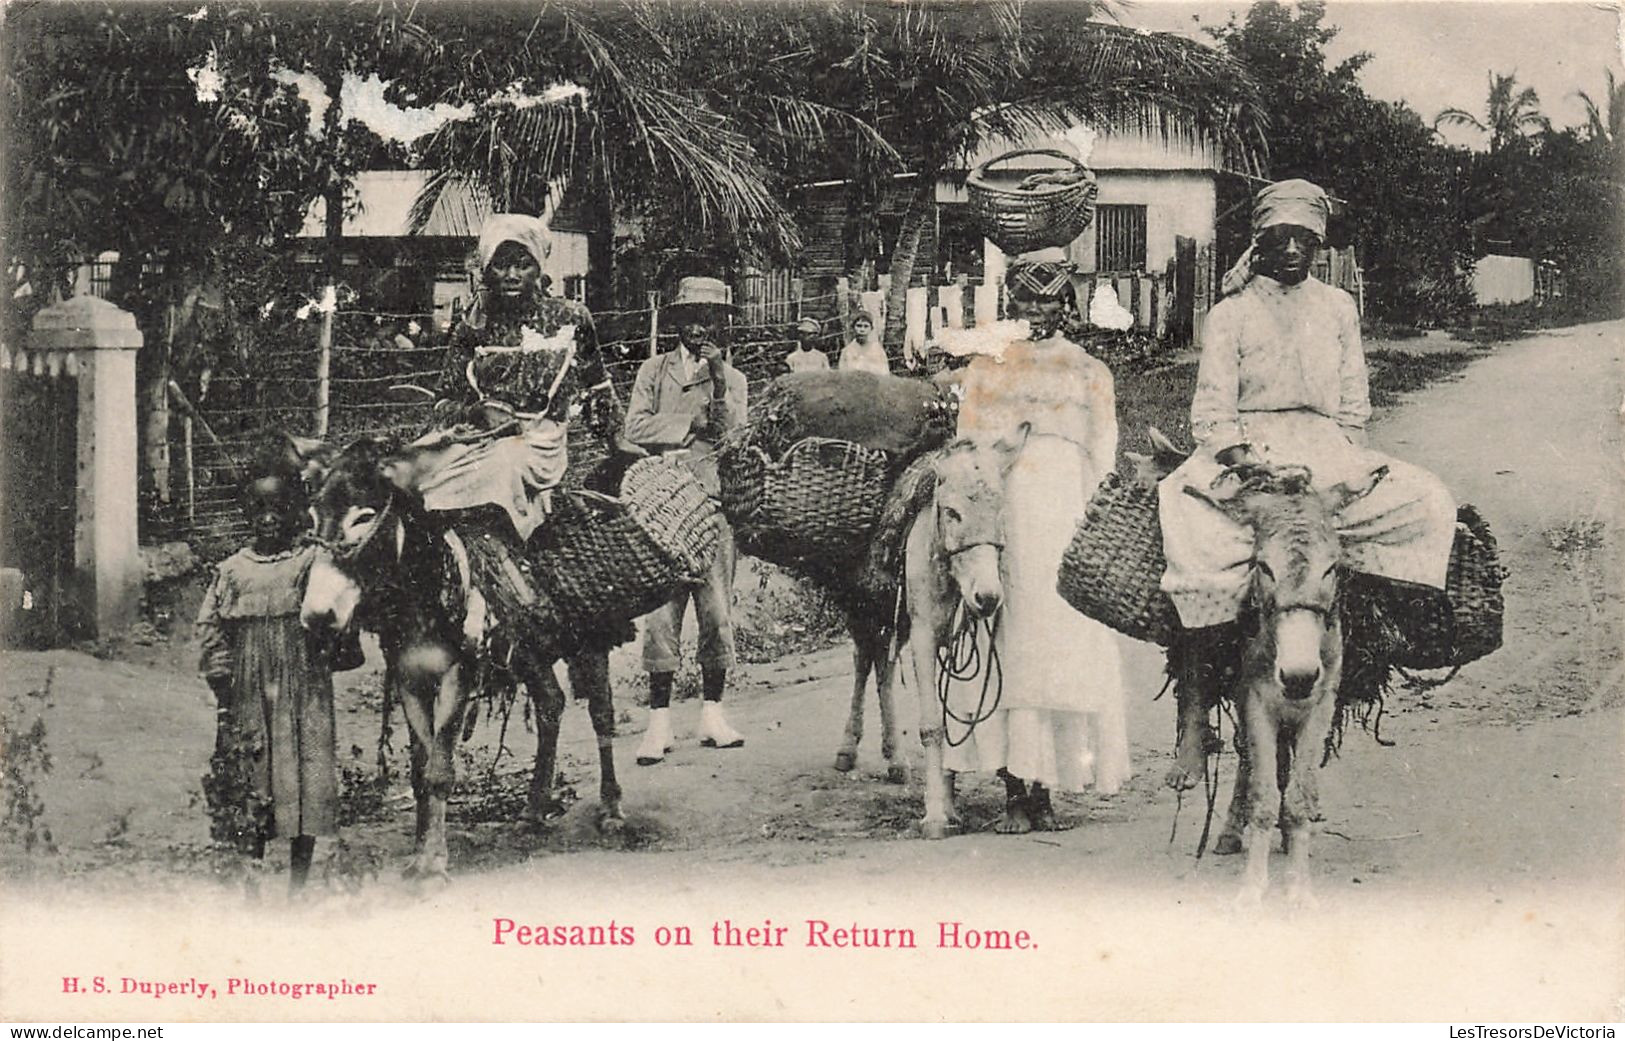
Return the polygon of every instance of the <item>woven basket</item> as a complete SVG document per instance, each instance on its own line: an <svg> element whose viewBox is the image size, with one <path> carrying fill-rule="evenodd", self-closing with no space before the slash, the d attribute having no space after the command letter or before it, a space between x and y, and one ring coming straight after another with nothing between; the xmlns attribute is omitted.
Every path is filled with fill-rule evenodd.
<svg viewBox="0 0 1625 1041"><path fill-rule="evenodd" d="M984 162L967 176L966 187L971 212L980 231L1007 253L1014 254L1068 244L1086 229L1092 221L1098 185L1093 176L1076 158L1056 150L1028 149L1009 152ZM1073 184L1040 185L1030 190L1019 190L1008 184L992 181L989 175L994 164L1029 155L1040 155L1061 160L1086 176Z"/></svg>
<svg viewBox="0 0 1625 1041"><path fill-rule="evenodd" d="M1502 588L1505 573L1499 562L1496 542L1487 524L1471 504L1458 507L1456 531L1450 559L1445 593L1442 597L1436 590L1391 583L1387 599L1389 615L1396 621L1402 637L1394 655L1394 664L1413 669L1453 668L1486 656L1502 646L1504 607Z"/></svg>
<svg viewBox="0 0 1625 1041"><path fill-rule="evenodd" d="M1165 569L1156 490L1114 473L1108 475L1094 495L1063 556L1057 579L1057 592L1079 612L1132 638L1167 646L1176 623L1172 605L1160 589L1160 580Z"/></svg>
<svg viewBox="0 0 1625 1041"><path fill-rule="evenodd" d="M715 554L722 515L688 468L654 457L632 465L623 477L619 499L587 491L566 493L535 537L530 555L538 592L551 601L550 610L560 626L584 627L603 620L632 618L654 609L707 571Z"/></svg>
<svg viewBox="0 0 1625 1041"><path fill-rule="evenodd" d="M831 559L855 554L866 542L879 517L892 481L892 463L888 453L864 448L852 442L823 438L805 438L790 447L781 460L772 461L761 448L751 444L734 445L719 461L722 506L744 551L775 563L792 564L806 558Z"/></svg>

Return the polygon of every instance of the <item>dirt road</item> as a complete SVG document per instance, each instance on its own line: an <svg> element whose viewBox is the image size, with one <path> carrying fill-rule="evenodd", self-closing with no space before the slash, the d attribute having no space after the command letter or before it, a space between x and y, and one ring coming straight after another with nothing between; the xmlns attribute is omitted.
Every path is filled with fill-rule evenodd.
<svg viewBox="0 0 1625 1041"><path fill-rule="evenodd" d="M40 790L61 854L32 879L8 882L0 974L6 1008L88 1018L52 981L120 960L151 976L329 971L385 980L397 1015L460 1018L638 1017L1587 1020L1625 1017L1625 893L1621 838L1625 620L1620 419L1625 322L1549 332L1487 352L1454 381L1429 387L1376 420L1372 444L1431 469L1490 519L1509 569L1506 647L1435 690L1395 690L1382 729L1392 748L1354 730L1323 777L1324 832L1313 852L1321 911L1293 922L1273 902L1257 917L1228 911L1240 864L1233 858L1194 857L1204 807L1159 787L1173 730L1172 698L1159 701L1161 654L1125 641L1136 777L1121 794L1063 799L1073 831L1011 838L983 831L1000 804L991 778L963 785L968 834L933 844L914 837L919 788L884 784L871 731L854 776L830 769L848 701L848 656L840 648L751 669L730 709L747 747L725 753L696 748L697 702L677 705L679 750L655 769L631 765L643 713L633 708L619 745L631 839L609 845L591 827L595 760L585 710L573 705L565 724L563 771L586 798L546 835L530 835L465 799L453 846L457 882L427 903L396 881L391 866L409 846L409 805L395 792L383 817L346 832L361 890L332 904L248 915L233 890L209 880L205 820L193 797L213 737L206 691L175 669L128 666L64 652L5 658L8 688L36 689L55 666L48 732L55 767ZM535 924L634 923L638 942L625 948L520 949L491 943L499 916ZM807 919L915 929L919 949L809 949ZM938 948L943 920L1029 932L1036 949L988 952ZM373 1017L381 1006L229 1003L180 1016ZM719 919L790 925L786 949L715 948L710 926ZM352 691L343 731L370 755L377 717ZM694 926L694 948L656 946L658 924ZM50 956L25 956L19 935L38 941Z"/></svg>

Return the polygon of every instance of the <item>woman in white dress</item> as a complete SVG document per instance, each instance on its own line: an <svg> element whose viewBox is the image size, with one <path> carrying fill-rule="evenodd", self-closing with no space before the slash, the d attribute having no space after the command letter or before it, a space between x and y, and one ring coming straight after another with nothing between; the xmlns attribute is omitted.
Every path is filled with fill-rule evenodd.
<svg viewBox="0 0 1625 1041"><path fill-rule="evenodd" d="M1057 828L1050 791L1079 791L1090 785L1105 793L1115 793L1131 774L1118 639L1105 627L1070 608L1055 591L1060 559L1097 484L1114 465L1118 440L1113 383L1109 368L1057 331L1072 292L1069 268L1060 249L1025 256L1010 265L1007 281L1013 316L1029 321L1031 338L1007 344L999 358L977 356L958 375L963 390L959 430L965 436L1011 438L1027 423L1030 429L1006 479L1002 568L1006 595L995 633L1003 676L998 708L966 734L950 724L949 740L965 739L946 753L945 765L954 771L995 770L1006 784L1006 811L996 830L1006 834ZM979 681L955 684L950 700L959 718L968 718L982 687Z"/></svg>

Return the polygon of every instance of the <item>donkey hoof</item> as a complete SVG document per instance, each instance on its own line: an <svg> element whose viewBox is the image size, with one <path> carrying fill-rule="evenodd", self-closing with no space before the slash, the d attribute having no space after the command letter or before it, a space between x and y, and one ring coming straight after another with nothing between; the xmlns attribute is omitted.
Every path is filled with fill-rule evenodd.
<svg viewBox="0 0 1625 1041"><path fill-rule="evenodd" d="M1319 907L1319 902L1307 885L1289 887L1285 896L1285 901L1290 911L1297 913L1304 913L1316 911Z"/></svg>
<svg viewBox="0 0 1625 1041"><path fill-rule="evenodd" d="M617 835L625 830L627 822L618 809L614 810L601 810L596 821L599 832L608 835Z"/></svg>
<svg viewBox="0 0 1625 1041"><path fill-rule="evenodd" d="M1186 764L1177 762L1166 774L1164 782L1166 786L1177 791L1189 790L1195 788L1202 781L1202 772L1200 768L1193 772Z"/></svg>
<svg viewBox="0 0 1625 1041"><path fill-rule="evenodd" d="M1243 849L1243 844L1240 835L1232 832L1222 832L1215 841L1213 848L1215 855L1232 855L1239 854Z"/></svg>
<svg viewBox="0 0 1625 1041"><path fill-rule="evenodd" d="M945 819L926 819L921 821L921 833L923 838L931 840L945 839L950 834L950 823Z"/></svg>
<svg viewBox="0 0 1625 1041"><path fill-rule="evenodd" d="M836 754L834 767L837 771L844 772L850 772L855 768L856 762L855 753L843 751Z"/></svg>
<svg viewBox="0 0 1625 1041"><path fill-rule="evenodd" d="M893 764L888 766L885 777L887 783L900 785L908 783L908 772L907 767L901 764Z"/></svg>
<svg viewBox="0 0 1625 1041"><path fill-rule="evenodd" d="M528 827L534 829L544 828L554 821L562 817L567 811L567 806L560 800L550 798L535 804L527 806L521 817L522 822Z"/></svg>

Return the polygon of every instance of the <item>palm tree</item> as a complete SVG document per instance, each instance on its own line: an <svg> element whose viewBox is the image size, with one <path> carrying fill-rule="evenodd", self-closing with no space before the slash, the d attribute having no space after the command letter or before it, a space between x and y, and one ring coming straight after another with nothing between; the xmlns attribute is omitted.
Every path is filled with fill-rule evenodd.
<svg viewBox="0 0 1625 1041"><path fill-rule="evenodd" d="M1617 82L1612 69L1605 69L1607 86L1604 103L1601 107L1584 91L1575 92L1585 106L1587 113L1588 130L1592 138L1617 143L1625 134L1625 82Z"/></svg>
<svg viewBox="0 0 1625 1041"><path fill-rule="evenodd" d="M1490 72L1484 120L1460 108L1446 108L1435 117L1434 126L1467 126L1489 135L1490 152L1495 155L1510 143L1552 128L1549 119L1539 111L1540 101L1533 87L1517 88L1515 73L1504 75Z"/></svg>
<svg viewBox="0 0 1625 1041"><path fill-rule="evenodd" d="M433 100L464 101L476 95L473 114L447 123L422 145L422 163L434 171L414 205L413 224L423 226L446 188L456 183L474 187L500 208L540 210L566 181L596 203L595 221L604 236L616 217L645 215L665 227L684 228L692 241L721 241L736 253L788 260L799 250L799 231L778 189L779 173L793 165L805 150L839 132L885 149L877 135L842 110L809 100L793 72L806 34L777 4L693 5L651 0L624 0L612 5L567 0L551 3L500 38L439 30L443 59L466 74ZM592 264L600 274L610 267L605 248Z"/></svg>

